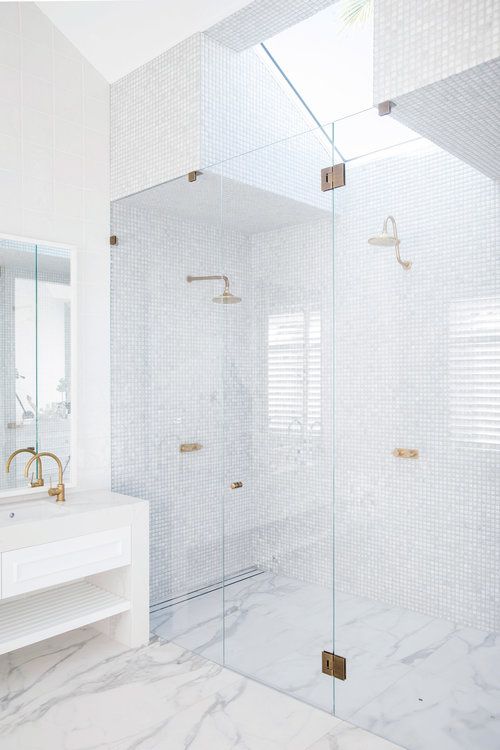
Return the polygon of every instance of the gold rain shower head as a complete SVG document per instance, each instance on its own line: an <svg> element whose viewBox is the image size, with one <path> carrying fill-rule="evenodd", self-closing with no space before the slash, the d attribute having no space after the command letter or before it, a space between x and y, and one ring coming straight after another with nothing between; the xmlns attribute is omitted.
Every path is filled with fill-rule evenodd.
<svg viewBox="0 0 500 750"><path fill-rule="evenodd" d="M386 247L395 247L395 252L397 261L405 270L409 270L412 266L412 262L408 260L402 260L399 251L400 241L398 235L396 221L390 214L384 221L383 228L381 233L368 238L368 243L375 246ZM388 221L390 221L392 226L392 234L388 234L387 227Z"/></svg>
<svg viewBox="0 0 500 750"><path fill-rule="evenodd" d="M187 276L186 279L189 284L194 281L215 280L224 280L224 289L222 293L212 298L212 302L220 304L233 304L241 302L241 298L234 295L229 291L229 281L227 276L223 275L212 275L208 276Z"/></svg>

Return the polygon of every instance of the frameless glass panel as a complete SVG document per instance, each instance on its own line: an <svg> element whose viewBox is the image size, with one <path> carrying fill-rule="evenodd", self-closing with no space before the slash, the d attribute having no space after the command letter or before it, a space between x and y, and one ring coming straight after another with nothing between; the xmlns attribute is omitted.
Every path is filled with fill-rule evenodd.
<svg viewBox="0 0 500 750"><path fill-rule="evenodd" d="M37 346L38 442L40 449L55 453L62 461L64 469L64 479L67 484L71 479L71 432L72 426L71 365L71 256L70 250L37 245L37 311L38 329ZM47 461L46 478L57 484L57 469L52 461Z"/></svg>
<svg viewBox="0 0 500 750"><path fill-rule="evenodd" d="M112 489L150 500L151 627L154 633L221 663L223 659L222 626L222 561L223 557L221 489L224 483L224 406L223 377L224 363L223 306L211 301L225 290L223 278L195 278L220 276L229 273L226 253L239 251L233 240L220 234L220 176L203 172L195 178L186 176L115 202L112 208L112 230L119 242L111 248L112 403Z"/></svg>
<svg viewBox="0 0 500 750"><path fill-rule="evenodd" d="M408 748L498 747L500 739L495 701L500 685L496 663L499 657L498 561L500 466L500 305L497 255L499 218L498 187L470 155L469 144L454 142L456 156L422 138L410 144L396 146L347 164L345 188L336 192L335 252L336 390L335 648L347 658L347 681L336 683L336 714ZM391 130L390 118L381 117L379 128ZM356 134L356 123L344 121L343 128Z"/></svg>
<svg viewBox="0 0 500 750"><path fill-rule="evenodd" d="M28 447L35 449L37 445L36 412L37 394L36 369L36 268L37 258L35 245L12 240L0 239L0 302L1 322L0 326L1 368L0 424L2 448L2 466L0 472L0 491L27 486L23 473L26 455L13 460L9 473L4 472L3 463L15 450Z"/></svg>
<svg viewBox="0 0 500 750"><path fill-rule="evenodd" d="M331 128L314 131L232 159L215 168L221 176L222 204L222 233L226 238L227 254L225 266L231 290L241 301L221 309L221 327L224 350L224 581L225 665L331 712L333 705L333 678L321 674L322 650L332 650L333 584L333 420L331 391L333 351L333 303L332 192L321 192L320 170L332 164Z"/></svg>

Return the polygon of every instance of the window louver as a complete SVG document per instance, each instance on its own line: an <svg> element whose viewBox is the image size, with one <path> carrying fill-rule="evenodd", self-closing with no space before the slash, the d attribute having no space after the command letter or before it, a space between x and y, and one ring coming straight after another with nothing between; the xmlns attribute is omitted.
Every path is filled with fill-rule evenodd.
<svg viewBox="0 0 500 750"><path fill-rule="evenodd" d="M268 333L268 424L270 430L290 433L321 432L321 320L319 311L301 312L277 314L269 316Z"/></svg>
<svg viewBox="0 0 500 750"><path fill-rule="evenodd" d="M471 447L495 450L500 450L500 298L495 297L462 300L452 303L450 307L450 427L452 439Z"/></svg>

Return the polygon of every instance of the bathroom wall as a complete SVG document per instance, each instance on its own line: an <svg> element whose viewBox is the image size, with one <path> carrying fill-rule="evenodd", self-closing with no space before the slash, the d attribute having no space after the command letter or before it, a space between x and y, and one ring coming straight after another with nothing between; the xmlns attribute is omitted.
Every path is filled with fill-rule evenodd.
<svg viewBox="0 0 500 750"><path fill-rule="evenodd" d="M315 125L286 92L253 49L238 53L203 34L196 34L118 81L111 86L111 197L116 199L170 180L197 169L203 169L246 152L309 130ZM301 170L307 169L308 162L297 149L293 154L283 154L300 159L298 164L287 164L288 179L282 183L281 190L289 195L300 192L303 182L299 177ZM238 177L245 182L245 174Z"/></svg>
<svg viewBox="0 0 500 750"><path fill-rule="evenodd" d="M497 57L500 53L500 8L496 0L461 0L449 4L434 0L416 3L411 0L374 0L374 104L389 99L393 100L404 94L461 72Z"/></svg>
<svg viewBox="0 0 500 750"><path fill-rule="evenodd" d="M90 487L108 486L110 464L109 381L109 85L53 25L34 3L1 2L0 11L0 232L51 242L74 244L77 248L78 285L77 310L78 344L78 383L77 456L73 459L77 465L78 483Z"/></svg>
<svg viewBox="0 0 500 750"><path fill-rule="evenodd" d="M335 255L336 379L336 575L339 588L438 617L486 629L500 629L498 566L500 555L500 517L498 501L500 486L500 426L496 397L500 372L495 352L500 336L498 254L500 206L496 182L424 140L412 148L394 148L377 160L348 164L347 185L336 197ZM398 267L391 249L370 247L365 240L379 230L388 212L397 217L402 256L413 261L410 272ZM418 448L420 460L396 460L391 454L396 447Z"/></svg>
<svg viewBox="0 0 500 750"><path fill-rule="evenodd" d="M301 0L289 0L286 4L278 3L273 0L255 0L206 30L206 34L215 41L235 51L242 51L255 45L289 27L332 5L335 0L309 0L305 3Z"/></svg>
<svg viewBox="0 0 500 750"><path fill-rule="evenodd" d="M495 352L500 338L497 254L499 235L500 201L495 182L423 139L415 145L390 149L369 159L356 160L347 164L346 187L335 192L334 285L331 274L331 244L326 220L320 235L304 225L252 236L253 280L263 296L256 303L252 326L258 326L254 433L261 438L255 446L257 522L256 563L269 570L331 587L332 522L335 529L335 591L348 592L483 629L498 630L500 623L498 568L500 556L500 517L497 500L500 490L500 423L496 415L496 394L500 373ZM295 438L266 429L268 392L266 317L275 311L322 310L322 432ZM397 217L403 257L412 259L412 270L404 271L396 262L393 249L368 246L367 238L381 229L383 219L390 211ZM333 449L329 425L332 408L328 401L332 352L335 358L335 497L328 468ZM420 460L398 460L391 455L396 447L418 448ZM333 303L335 335L329 325Z"/></svg>
<svg viewBox="0 0 500 750"><path fill-rule="evenodd" d="M201 164L200 145L201 122L200 117L201 75L201 34L195 34L111 85L111 198L116 199L147 188L199 168Z"/></svg>
<svg viewBox="0 0 500 750"><path fill-rule="evenodd" d="M231 494L229 482L249 480L251 400L238 372L250 355L241 344L250 329L249 305L215 305L210 300L224 288L222 282L186 283L186 275L228 274L233 291L244 296L250 282L246 264L248 238L240 232L221 229L214 211L214 223L189 222L171 214L172 206L166 198L157 207L153 190L151 205L137 205L133 197L113 204L112 226L120 241L111 254L112 329L112 426L113 489L149 499L151 517L151 603L156 603L221 580L224 554L226 572L235 573L254 564L248 520L253 511L253 496L246 490ZM198 184L185 181L193 214L199 204ZM180 453L181 443L201 443L202 449L193 453ZM231 508L225 519L225 551L222 542L223 503L230 502Z"/></svg>

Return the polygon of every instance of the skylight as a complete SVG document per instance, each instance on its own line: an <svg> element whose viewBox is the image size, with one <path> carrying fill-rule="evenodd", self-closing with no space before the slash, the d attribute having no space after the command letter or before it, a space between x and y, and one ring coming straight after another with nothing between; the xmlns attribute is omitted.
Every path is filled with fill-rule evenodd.
<svg viewBox="0 0 500 750"><path fill-rule="evenodd" d="M311 125L335 122L334 144L342 159L346 161L416 139L419 135L390 117L379 117L373 105L373 24L371 15L364 23L346 25L343 16L345 3L338 2L266 41L260 51L261 56L278 77L287 93L293 96Z"/></svg>

